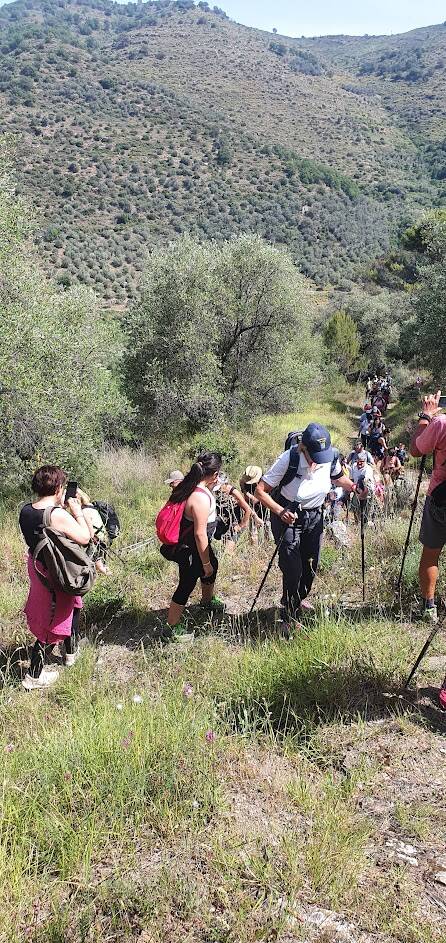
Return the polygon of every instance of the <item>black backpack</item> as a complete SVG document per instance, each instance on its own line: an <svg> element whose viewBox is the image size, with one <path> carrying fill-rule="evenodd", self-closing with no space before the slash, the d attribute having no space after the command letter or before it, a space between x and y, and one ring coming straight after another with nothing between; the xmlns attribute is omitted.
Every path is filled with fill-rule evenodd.
<svg viewBox="0 0 446 943"><path fill-rule="evenodd" d="M114 506L104 501L94 501L92 505L99 513L111 542L118 537L120 532L120 522Z"/></svg>
<svg viewBox="0 0 446 943"><path fill-rule="evenodd" d="M296 431L290 432L287 436L284 447L284 451L287 451L295 446L299 445L302 439L303 431Z"/></svg>

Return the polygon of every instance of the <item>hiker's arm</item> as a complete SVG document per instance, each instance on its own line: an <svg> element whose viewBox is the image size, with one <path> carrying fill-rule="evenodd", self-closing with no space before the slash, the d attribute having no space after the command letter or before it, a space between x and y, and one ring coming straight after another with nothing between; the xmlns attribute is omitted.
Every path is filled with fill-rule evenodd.
<svg viewBox="0 0 446 943"><path fill-rule="evenodd" d="M356 485L349 477L345 475L341 475L340 477L333 478L331 479L334 487L340 487L348 493L356 492Z"/></svg>
<svg viewBox="0 0 446 943"><path fill-rule="evenodd" d="M433 421L437 415L439 409L438 405L441 393L440 389L434 396L430 394L424 397L422 411L428 418L419 420L412 437L410 445L410 454L416 458L429 454L434 451L437 444L437 434L438 432L437 423Z"/></svg>
<svg viewBox="0 0 446 943"><path fill-rule="evenodd" d="M243 517L238 526L239 529L243 529L248 525L249 519L251 515L251 510L249 505L240 491L233 487L229 487L229 494L236 502L242 509L244 513Z"/></svg>
<svg viewBox="0 0 446 943"><path fill-rule="evenodd" d="M60 507L56 507L51 516L52 526L81 546L87 546L90 541L90 531L79 502L75 499L70 498L68 503L71 513Z"/></svg>
<svg viewBox="0 0 446 943"><path fill-rule="evenodd" d="M203 567L206 576L211 576L213 572L213 568L210 562L209 544L209 540L207 532L207 526L209 514L209 500L207 496L195 493L191 499L190 504L194 528L194 535L198 551Z"/></svg>
<svg viewBox="0 0 446 943"><path fill-rule="evenodd" d="M293 524L295 519L295 513L285 509L271 497L272 486L262 479L261 479L256 488L255 495L264 507L268 508L273 513L280 517L285 524Z"/></svg>

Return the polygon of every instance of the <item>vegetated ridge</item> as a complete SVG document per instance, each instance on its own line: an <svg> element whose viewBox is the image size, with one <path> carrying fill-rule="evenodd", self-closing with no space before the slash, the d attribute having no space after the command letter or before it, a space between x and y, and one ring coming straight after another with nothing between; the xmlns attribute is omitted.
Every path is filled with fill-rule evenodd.
<svg viewBox="0 0 446 943"><path fill-rule="evenodd" d="M224 238L242 231L255 231L270 241L287 244L303 273L321 284L348 288L361 263L386 250L397 232L426 208L441 202L446 174L445 95L446 29L444 25L391 37L292 39L242 26L228 19L222 10L186 0L120 5L103 0L73 3L58 0L19 0L0 9L0 129L16 136L19 189L32 200L37 216L37 237L50 270L66 285L78 280L94 285L105 300L123 302L133 294L146 252L185 230L204 238Z"/></svg>

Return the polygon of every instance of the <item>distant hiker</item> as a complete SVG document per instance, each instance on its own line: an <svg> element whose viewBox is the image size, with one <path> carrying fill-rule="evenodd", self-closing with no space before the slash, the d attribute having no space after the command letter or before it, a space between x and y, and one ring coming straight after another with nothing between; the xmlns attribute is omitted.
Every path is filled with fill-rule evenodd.
<svg viewBox="0 0 446 943"><path fill-rule="evenodd" d="M183 481L185 476L180 470L172 470L169 475L164 481L165 484L170 486L172 490L177 487L179 483Z"/></svg>
<svg viewBox="0 0 446 943"><path fill-rule="evenodd" d="M323 533L323 510L326 497L332 487L341 487L348 492L356 491L356 487L342 471L337 452L332 448L330 434L325 427L317 423L311 423L302 434L300 444L282 453L267 473L263 475L256 489L256 495L265 507L271 511L271 522L275 541L279 548L279 563L283 579L283 589L281 602L285 636L290 634L294 622L297 628L302 603L309 594L318 566Z"/></svg>
<svg viewBox="0 0 446 943"><path fill-rule="evenodd" d="M225 476L220 475L213 493L217 494L217 523L214 535L215 540L224 538L225 548L229 553L233 552L242 533L247 529L251 515L251 509L241 492L228 482Z"/></svg>
<svg viewBox="0 0 446 943"><path fill-rule="evenodd" d="M404 445L404 443L399 443L399 444L396 450L396 454L402 466L404 466L407 460L407 451Z"/></svg>
<svg viewBox="0 0 446 943"><path fill-rule="evenodd" d="M385 481L391 480L393 483L400 475L402 466L396 454L396 451L393 447L387 450L381 465L381 470Z"/></svg>
<svg viewBox="0 0 446 943"><path fill-rule="evenodd" d="M76 637L82 600L79 596L70 595L55 588L53 595L36 574L36 566L44 577L48 575L42 564L38 561L34 565L33 554L41 538L45 508L52 508L50 525L79 545L86 546L90 543L90 531L80 503L76 498L69 498L65 510L64 505L67 476L58 466L44 465L35 472L32 482L32 489L38 498L32 503L27 504L20 510L19 525L28 548L28 572L30 583L29 595L24 609L29 629L36 638L31 655L30 667L22 683L27 690L47 687L57 680L58 672L43 671L46 651L51 651L58 642L64 642L66 667L74 663L76 652Z"/></svg>
<svg viewBox="0 0 446 943"><path fill-rule="evenodd" d="M250 532L251 538L255 543L258 538L258 527L264 527L268 537L271 533L270 522L270 514L268 509L261 504L255 493L258 484L262 476L262 469L260 466L250 465L246 467L244 472L240 479L240 487L243 495L249 504L253 512L250 519Z"/></svg>
<svg viewBox="0 0 446 943"><path fill-rule="evenodd" d="M371 453L374 459L379 468L384 457L387 445L384 435L383 425L380 419L377 416L373 421L370 431L369 440Z"/></svg>
<svg viewBox="0 0 446 943"><path fill-rule="evenodd" d="M366 404L363 412L360 417L359 422L359 436L361 440L362 445L365 450L368 446L369 431L372 417L371 412L372 407L368 404Z"/></svg>
<svg viewBox="0 0 446 943"><path fill-rule="evenodd" d="M375 488L375 480L373 470L370 464L368 464L365 451L358 455L357 460L353 465L351 471L351 479L358 489L352 500L352 508L357 522L360 516L360 501L363 497L364 491L366 491L364 507L364 523L368 522L372 505Z"/></svg>
<svg viewBox="0 0 446 943"><path fill-rule="evenodd" d="M363 448L361 440L360 439L355 442L354 448L348 455L346 460L348 465L353 465L357 461L358 455L364 453L366 456L366 461L371 465L373 464L373 460L372 456L370 452Z"/></svg>
<svg viewBox="0 0 446 943"><path fill-rule="evenodd" d="M433 395L429 394L424 398L422 411L419 415L418 424L412 437L410 448L411 455L416 458L430 454L434 454L434 464L424 508L420 532L420 541L423 547L419 570L420 588L424 603L424 617L428 622L438 622L437 607L435 601L435 594L438 577L439 558L446 541L446 415L439 413L440 391Z"/></svg>
<svg viewBox="0 0 446 943"><path fill-rule="evenodd" d="M199 455L186 476L173 490L168 505L184 505L180 527L179 542L172 555L168 557L179 565L179 583L173 595L168 614L168 630L172 637L179 638L188 634L187 625L182 621L183 611L199 578L202 589L202 606L209 612L224 611L224 604L213 594L218 568L218 561L212 548L211 539L216 529L216 498L213 491L216 484L222 463L221 454L214 452L206 452Z"/></svg>

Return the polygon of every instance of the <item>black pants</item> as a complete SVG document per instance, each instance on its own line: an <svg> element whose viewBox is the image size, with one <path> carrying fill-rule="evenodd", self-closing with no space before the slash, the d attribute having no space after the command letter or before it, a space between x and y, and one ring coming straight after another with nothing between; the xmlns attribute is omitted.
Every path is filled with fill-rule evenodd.
<svg viewBox="0 0 446 943"><path fill-rule="evenodd" d="M279 565L283 579L283 590L281 604L288 615L294 616L298 614L302 600L307 597L311 589L317 570L320 555L323 533L323 517L322 508L300 512L295 524L291 526L284 526L278 515L272 514L271 518L272 530L276 545L281 541L279 552ZM293 506L284 501L283 505L293 510ZM278 503L282 503L282 499L278 498Z"/></svg>
<svg viewBox="0 0 446 943"><path fill-rule="evenodd" d="M194 538L191 538L188 545L180 547L175 562L177 562L179 567L179 582L171 600L178 605L185 606L198 580L201 580L202 585L213 584L216 579L218 568L218 561L213 550L211 543L209 543L209 558L213 568L213 572L211 576L205 578L201 559Z"/></svg>
<svg viewBox="0 0 446 943"><path fill-rule="evenodd" d="M31 677L38 678L42 672L46 655L52 652L54 648L54 644L46 645L37 639L32 649L29 673ZM66 654L73 654L77 648L78 642L78 634L80 615L81 610L76 608L73 613L73 618L72 622L71 635L64 638L64 642Z"/></svg>

